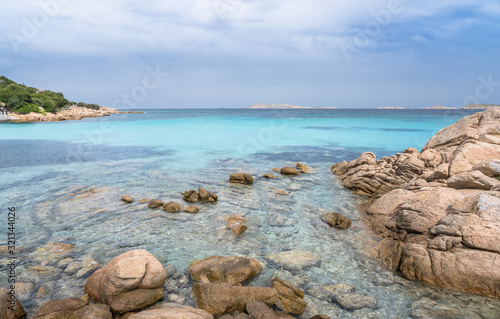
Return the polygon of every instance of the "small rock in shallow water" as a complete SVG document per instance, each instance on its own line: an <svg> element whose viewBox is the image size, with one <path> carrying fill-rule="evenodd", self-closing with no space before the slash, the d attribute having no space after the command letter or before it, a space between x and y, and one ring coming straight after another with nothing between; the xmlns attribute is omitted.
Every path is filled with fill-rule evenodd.
<svg viewBox="0 0 500 319"><path fill-rule="evenodd" d="M132 203L134 200L134 198L130 196L124 195L121 197L121 201L125 202L126 203Z"/></svg>
<svg viewBox="0 0 500 319"><path fill-rule="evenodd" d="M248 174L242 173L233 173L230 175L229 182L234 183L249 184L253 184L254 180L252 176Z"/></svg>
<svg viewBox="0 0 500 319"><path fill-rule="evenodd" d="M165 212L172 213L176 213L180 211L181 209L180 205L177 203L172 201L163 205L163 209Z"/></svg>
<svg viewBox="0 0 500 319"><path fill-rule="evenodd" d="M157 199L153 199L149 201L148 208L157 208L163 206L164 204L163 202Z"/></svg>
<svg viewBox="0 0 500 319"><path fill-rule="evenodd" d="M347 293L345 294L339 294L334 296L334 301L339 304L343 308L349 310L355 310L365 308L374 308L377 304L377 300L372 297L364 295L352 293Z"/></svg>
<svg viewBox="0 0 500 319"><path fill-rule="evenodd" d="M290 167L283 167L280 171L281 174L286 175L300 175L299 171L297 169Z"/></svg>
<svg viewBox="0 0 500 319"><path fill-rule="evenodd" d="M247 230L247 226L245 224L247 221L244 217L238 214L234 214L234 215L230 217L226 220L227 226L235 235L239 235Z"/></svg>
<svg viewBox="0 0 500 319"><path fill-rule="evenodd" d="M238 224L230 228L233 233L238 236L247 230L247 226L245 225Z"/></svg>
<svg viewBox="0 0 500 319"><path fill-rule="evenodd" d="M352 223L350 219L341 214L337 212L330 212L328 213L323 215L322 218L326 223L333 227L339 228L342 229L346 229L350 227Z"/></svg>
<svg viewBox="0 0 500 319"><path fill-rule="evenodd" d="M141 204L149 202L149 199L143 198L145 199L142 199L138 202Z"/></svg>
<svg viewBox="0 0 500 319"><path fill-rule="evenodd" d="M192 213L198 213L200 209L199 207L195 206L183 206L182 209L183 212Z"/></svg>
<svg viewBox="0 0 500 319"><path fill-rule="evenodd" d="M264 178L273 179L271 178L276 178L276 176L269 173L267 173L263 175Z"/></svg>
<svg viewBox="0 0 500 319"><path fill-rule="evenodd" d="M302 163L298 162L296 165L296 169L300 170L302 169L309 168L309 169L311 168L306 165Z"/></svg>

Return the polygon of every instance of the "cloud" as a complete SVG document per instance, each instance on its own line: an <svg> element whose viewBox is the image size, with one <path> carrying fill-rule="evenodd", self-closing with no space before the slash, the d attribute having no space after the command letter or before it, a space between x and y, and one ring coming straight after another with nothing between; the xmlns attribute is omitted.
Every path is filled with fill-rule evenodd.
<svg viewBox="0 0 500 319"><path fill-rule="evenodd" d="M461 62L470 74L473 63L491 65L500 45L492 45L499 33L498 18L500 6L495 0L474 1L470 0L412 0L308 0L148 0L144 1L94 0L41 0L23 2L23 6L7 0L0 15L0 29L4 37L0 39L0 67L8 73L33 79L34 85L40 82L82 98L85 94L78 82L99 100L110 94L118 94L134 84L134 79L141 79L145 66L160 64L172 73L171 84L182 89L169 91L169 98L180 102L191 89L201 93L199 100L215 99L216 93L207 94L206 86L213 90L233 90L247 100L253 99L247 92L284 95L289 91L320 98L315 104L345 95L343 102L348 100L349 87L359 89L359 80L376 81L390 67L393 73L447 74L454 65L441 66ZM23 39L14 51L12 44L13 35ZM387 85L401 85L387 80ZM33 26L30 36L24 35ZM333 95L331 87L339 88ZM418 66L408 71L408 65ZM378 95L388 91L378 89ZM112 88L106 82L114 82ZM450 61L449 54L455 54ZM373 92L366 86L366 92ZM477 53L480 48L481 59Z"/></svg>

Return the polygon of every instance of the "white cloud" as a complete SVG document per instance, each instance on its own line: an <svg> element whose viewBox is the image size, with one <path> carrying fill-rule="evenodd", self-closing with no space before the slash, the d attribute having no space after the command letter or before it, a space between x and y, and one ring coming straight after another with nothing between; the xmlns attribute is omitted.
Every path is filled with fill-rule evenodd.
<svg viewBox="0 0 500 319"><path fill-rule="evenodd" d="M6 1L0 18L0 28L7 34L22 35L27 22L32 23L49 9L49 18L37 28L36 36L31 37L21 46L21 50L94 55L180 53L217 54L230 54L234 53L252 55L286 52L293 50L304 53L311 52L332 52L344 39L355 38L369 24L377 21L373 12L387 12L394 2L400 2L401 13L390 15L391 23L414 21L427 17L438 16L453 9L478 5L474 0L424 0L414 3L407 0L363 0L357 1L305 0L196 0L170 1L152 0L147 1L91 0L43 0L39 2L27 0L25 5ZM491 12L499 9L499 5L494 0L485 1L478 10Z"/></svg>

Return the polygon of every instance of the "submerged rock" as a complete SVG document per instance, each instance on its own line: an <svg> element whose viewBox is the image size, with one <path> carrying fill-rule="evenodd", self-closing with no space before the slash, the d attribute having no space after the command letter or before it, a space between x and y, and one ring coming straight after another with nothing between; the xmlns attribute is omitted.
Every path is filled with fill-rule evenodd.
<svg viewBox="0 0 500 319"><path fill-rule="evenodd" d="M194 280L198 280L206 283L213 282L219 282L226 283L230 285L236 285L240 284L244 281L251 279L262 271L262 267L259 261L253 258L241 257L230 257L212 256L200 261L196 261L191 264L189 268L190 275Z"/></svg>
<svg viewBox="0 0 500 319"><path fill-rule="evenodd" d="M307 169L305 170L309 170L312 168L302 163L298 162L296 165L296 169L298 170Z"/></svg>
<svg viewBox="0 0 500 319"><path fill-rule="evenodd" d="M244 173L233 173L230 175L229 182L234 183L249 184L253 184L254 180L252 176L248 174Z"/></svg>
<svg viewBox="0 0 500 319"><path fill-rule="evenodd" d="M374 308L377 304L377 300L372 297L364 295L352 293L346 293L344 294L340 294L334 295L333 300L337 303L343 308L347 310L355 310L365 308Z"/></svg>
<svg viewBox="0 0 500 319"><path fill-rule="evenodd" d="M343 215L337 212L330 212L323 215L322 218L326 223L333 227L339 228L342 229L346 229L350 227L351 225L351 220Z"/></svg>
<svg viewBox="0 0 500 319"><path fill-rule="evenodd" d="M171 201L163 205L163 210L166 212L173 213L177 213L181 210L181 206L178 203L174 202Z"/></svg>
<svg viewBox="0 0 500 319"><path fill-rule="evenodd" d="M276 176L269 173L267 173L263 175L264 178L273 179L271 178L276 178Z"/></svg>
<svg viewBox="0 0 500 319"><path fill-rule="evenodd" d="M462 319L464 318L456 308L450 306L439 304L432 300L428 298L423 298L411 304L411 311L412 309L411 317L417 319Z"/></svg>
<svg viewBox="0 0 500 319"><path fill-rule="evenodd" d="M152 199L149 201L148 208L153 208L151 209L158 208L164 205L165 204L161 201L157 199Z"/></svg>
<svg viewBox="0 0 500 319"><path fill-rule="evenodd" d="M281 167L280 173L284 175L300 175L299 171L297 169L290 167L283 167L282 169Z"/></svg>
<svg viewBox="0 0 500 319"><path fill-rule="evenodd" d="M183 206L182 209L183 212L192 213L198 213L200 209L199 207L195 206Z"/></svg>
<svg viewBox="0 0 500 319"><path fill-rule="evenodd" d="M300 250L293 250L272 254L266 257L279 266L290 269L300 269L309 267L317 264L321 261L317 257L313 255Z"/></svg>
<svg viewBox="0 0 500 319"><path fill-rule="evenodd" d="M235 235L239 235L243 233L243 232L247 230L247 226L245 224L247 221L244 217L238 214L234 214L234 215L228 218L226 222L227 222L227 226Z"/></svg>

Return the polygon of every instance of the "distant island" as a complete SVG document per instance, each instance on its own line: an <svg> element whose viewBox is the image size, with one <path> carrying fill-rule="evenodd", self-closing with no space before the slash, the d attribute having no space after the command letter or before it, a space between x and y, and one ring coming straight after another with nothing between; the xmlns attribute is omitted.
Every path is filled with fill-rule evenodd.
<svg viewBox="0 0 500 319"><path fill-rule="evenodd" d="M376 109L405 109L405 108L397 106L388 106L384 107L379 107Z"/></svg>
<svg viewBox="0 0 500 319"><path fill-rule="evenodd" d="M287 104L272 104L262 103L258 103L247 107L250 109L334 109L337 107L325 107L321 106L307 107L300 106Z"/></svg>
<svg viewBox="0 0 500 319"><path fill-rule="evenodd" d="M0 120L17 120L25 122L34 121L49 121L78 120L83 118L109 116L110 114L137 113L144 113L139 111L133 112L121 112L117 109L81 102L68 101L64 96L63 93L29 87L23 84L19 84L12 80L4 76L0 76Z"/></svg>
<svg viewBox="0 0 500 319"><path fill-rule="evenodd" d="M432 107L420 108L421 109L482 109L495 108L500 107L500 105L492 104L470 104L460 108L443 106L439 105L433 106ZM412 108L407 108L396 106L387 106L385 107L379 107L376 109L410 109Z"/></svg>
<svg viewBox="0 0 500 319"><path fill-rule="evenodd" d="M500 105L492 104L470 104L461 108L462 109L482 109L495 108L500 107Z"/></svg>

